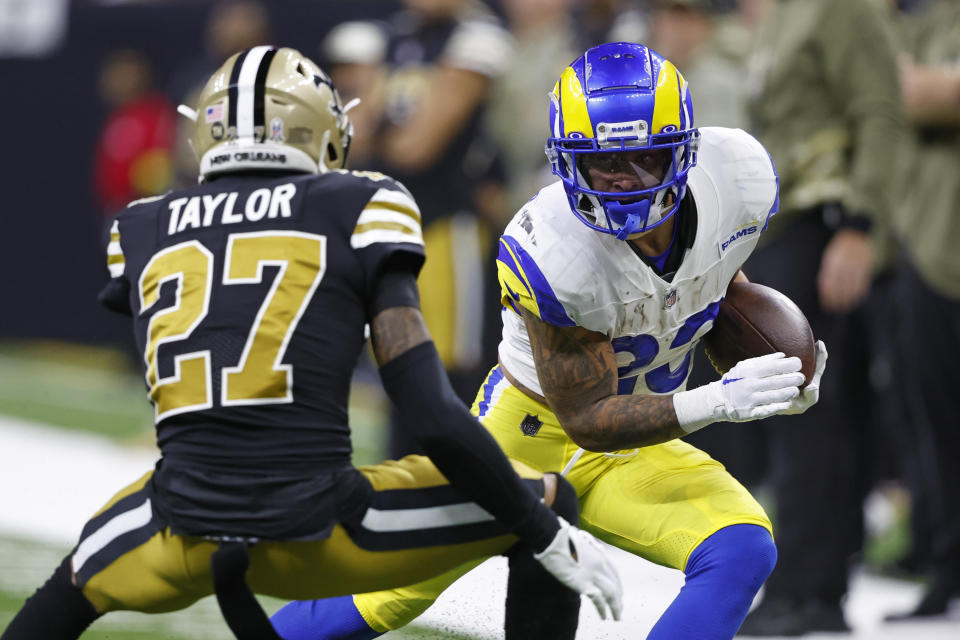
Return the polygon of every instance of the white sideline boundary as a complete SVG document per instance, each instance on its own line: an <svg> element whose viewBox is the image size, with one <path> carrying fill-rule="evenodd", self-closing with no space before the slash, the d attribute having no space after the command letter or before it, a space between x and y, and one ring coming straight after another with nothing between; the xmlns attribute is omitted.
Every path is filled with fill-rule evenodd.
<svg viewBox="0 0 960 640"><path fill-rule="evenodd" d="M84 523L118 491L152 469L160 454L155 448L123 447L105 437L70 431L17 419L0 417L0 532L45 542L70 545L75 544Z"/></svg>
<svg viewBox="0 0 960 640"><path fill-rule="evenodd" d="M12 418L0 417L0 533L65 546L74 545L84 522L116 492L152 468L159 454L155 448L121 446L106 438L63 430ZM385 638L438 640L459 632L478 639L501 638L506 577L506 561L498 557L485 563L452 586L431 609L407 629L387 634ZM938 622L882 624L883 615L910 609L920 596L921 586L859 573L855 575L845 612L855 631L854 635L814 634L807 638L843 638L849 640L957 640L960 636L960 617ZM600 640L643 639L684 582L680 573L659 567L611 547L611 555L624 583L624 618L621 622L601 621L589 602L583 601L579 637ZM0 557L0 568L13 563L13 559Z"/></svg>

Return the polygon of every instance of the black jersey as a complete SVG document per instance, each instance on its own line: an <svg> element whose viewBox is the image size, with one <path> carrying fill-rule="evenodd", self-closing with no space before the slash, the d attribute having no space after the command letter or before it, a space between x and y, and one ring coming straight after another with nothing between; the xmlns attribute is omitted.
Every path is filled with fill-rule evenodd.
<svg viewBox="0 0 960 640"><path fill-rule="evenodd" d="M419 208L404 187L382 174L336 171L320 175L228 175L202 185L133 203L114 220L107 252L112 279L100 298L107 306L133 315L136 343L143 357L146 386L155 408L159 447L164 455L203 464L260 469L335 470L349 466L351 451L347 414L349 382L363 345L376 279L387 261L396 258L417 271L424 257Z"/></svg>
<svg viewBox="0 0 960 640"><path fill-rule="evenodd" d="M493 14L484 9L470 6L456 15L429 21L406 10L395 14L389 24L386 56L388 71L385 88L385 112L387 123L402 127L426 96L430 75L437 66L444 65L494 78L509 64L510 36ZM499 178L499 167L492 163L495 150L491 142L484 137L482 106L477 106L459 127L442 153L430 166L410 171L387 163L382 168L402 181L416 197L424 215L424 226L458 212L474 210L473 191L478 181L488 176Z"/></svg>

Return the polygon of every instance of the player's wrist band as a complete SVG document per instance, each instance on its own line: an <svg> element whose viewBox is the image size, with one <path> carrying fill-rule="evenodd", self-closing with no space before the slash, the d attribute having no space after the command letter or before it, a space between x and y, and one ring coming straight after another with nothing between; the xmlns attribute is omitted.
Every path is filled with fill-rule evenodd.
<svg viewBox="0 0 960 640"><path fill-rule="evenodd" d="M673 402L679 426L687 434L692 433L718 420L716 413L717 402L715 394L717 382L673 394ZM719 403L722 407L722 397Z"/></svg>

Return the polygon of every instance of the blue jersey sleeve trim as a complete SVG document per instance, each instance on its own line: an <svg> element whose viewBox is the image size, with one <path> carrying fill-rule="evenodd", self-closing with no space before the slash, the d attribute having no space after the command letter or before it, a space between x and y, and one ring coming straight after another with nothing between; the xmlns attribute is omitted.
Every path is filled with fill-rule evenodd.
<svg viewBox="0 0 960 640"><path fill-rule="evenodd" d="M501 239L498 259L506 265L527 286L528 291L531 289L539 310L541 320L556 326L576 326L576 324L568 315L543 274L532 257L526 252L514 238L504 234ZM511 250L520 262L518 266L511 255Z"/></svg>
<svg viewBox="0 0 960 640"><path fill-rule="evenodd" d="M512 248L515 241L507 236L502 236L498 252L497 260L510 269L510 270L524 286L527 290L526 293L532 296L534 295L527 284L522 271L505 245L509 241L513 242L508 245ZM520 300L519 294L506 286L507 292L513 300Z"/></svg>
<svg viewBox="0 0 960 640"><path fill-rule="evenodd" d="M479 412L478 417L485 417L489 409L489 405L492 398L494 389L501 381L505 377L499 365L493 369L483 386L483 399L478 406Z"/></svg>
<svg viewBox="0 0 960 640"><path fill-rule="evenodd" d="M778 213L780 204L779 191L779 178L775 164L768 151L768 157L770 160L772 170L774 175L776 187L775 199L767 215L763 228L761 229L761 233L766 230L769 223L770 218Z"/></svg>

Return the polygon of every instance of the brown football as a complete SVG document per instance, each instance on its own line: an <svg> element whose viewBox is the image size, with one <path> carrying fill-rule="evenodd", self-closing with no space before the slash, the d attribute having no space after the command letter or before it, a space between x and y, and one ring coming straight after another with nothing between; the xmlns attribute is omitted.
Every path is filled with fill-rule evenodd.
<svg viewBox="0 0 960 640"><path fill-rule="evenodd" d="M706 354L718 372L725 373L741 360L780 351L789 356L799 357L802 363L801 371L805 376L804 386L809 383L814 372L816 353L815 343L811 328L805 316L793 301L775 289L755 283L733 282L729 286L725 297L721 304L713 326L703 339Z"/></svg>

